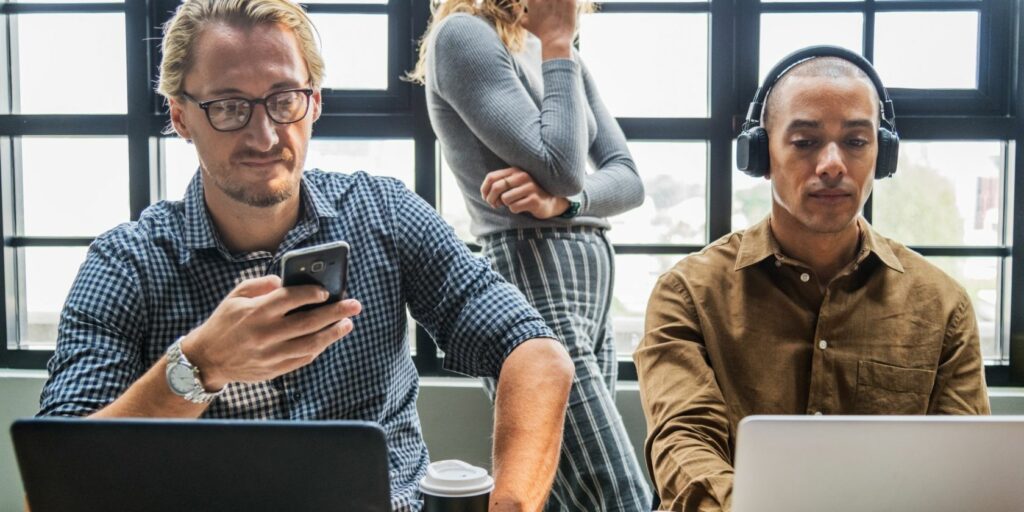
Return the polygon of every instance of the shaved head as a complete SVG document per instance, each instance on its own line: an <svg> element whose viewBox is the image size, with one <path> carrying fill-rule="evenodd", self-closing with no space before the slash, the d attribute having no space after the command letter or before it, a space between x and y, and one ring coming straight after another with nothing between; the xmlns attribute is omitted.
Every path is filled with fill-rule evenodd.
<svg viewBox="0 0 1024 512"><path fill-rule="evenodd" d="M799 63L784 71L783 75L769 91L761 117L761 125L769 132L770 113L782 107L782 99L785 95L779 94L795 77L804 77L827 78L836 80L851 79L863 80L870 83L874 100L879 106L879 114L881 106L880 99L868 75L860 68L854 64L844 59L836 57L817 57Z"/></svg>

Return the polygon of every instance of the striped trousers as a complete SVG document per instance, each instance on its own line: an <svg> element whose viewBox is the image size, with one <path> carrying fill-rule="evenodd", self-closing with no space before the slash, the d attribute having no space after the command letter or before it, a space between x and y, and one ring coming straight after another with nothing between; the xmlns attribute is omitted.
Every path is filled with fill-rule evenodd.
<svg viewBox="0 0 1024 512"><path fill-rule="evenodd" d="M614 402L617 360L610 315L614 269L613 249L600 228L575 226L563 228L537 228L506 231L483 237L483 252L498 273L518 288L538 311L565 346L575 365L575 374L566 415L561 456L551 495L545 511L650 511L651 498L645 480ZM494 400L494 379L485 379L485 388Z"/></svg>

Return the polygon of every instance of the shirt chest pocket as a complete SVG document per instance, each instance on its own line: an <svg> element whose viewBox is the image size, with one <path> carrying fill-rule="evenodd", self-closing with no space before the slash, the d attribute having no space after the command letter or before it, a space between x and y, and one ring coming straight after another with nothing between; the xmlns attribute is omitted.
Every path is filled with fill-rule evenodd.
<svg viewBox="0 0 1024 512"><path fill-rule="evenodd" d="M936 372L933 370L906 368L868 361L859 361L858 366L856 396L854 414L926 414L929 400L934 383Z"/></svg>

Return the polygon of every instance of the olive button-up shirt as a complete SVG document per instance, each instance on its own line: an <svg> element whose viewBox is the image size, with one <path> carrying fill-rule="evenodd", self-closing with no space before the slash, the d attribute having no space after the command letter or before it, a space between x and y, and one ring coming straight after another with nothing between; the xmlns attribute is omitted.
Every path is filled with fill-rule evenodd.
<svg viewBox="0 0 1024 512"><path fill-rule="evenodd" d="M732 233L678 263L658 281L648 305L644 339L634 355L648 428L645 450L650 471L664 508L675 510L729 510L731 501L736 424L749 414L988 414L989 410L977 324L969 296L962 286L915 252L874 232L865 220L860 219L861 239L855 259L823 288L809 266L782 254L766 219L748 230Z"/></svg>

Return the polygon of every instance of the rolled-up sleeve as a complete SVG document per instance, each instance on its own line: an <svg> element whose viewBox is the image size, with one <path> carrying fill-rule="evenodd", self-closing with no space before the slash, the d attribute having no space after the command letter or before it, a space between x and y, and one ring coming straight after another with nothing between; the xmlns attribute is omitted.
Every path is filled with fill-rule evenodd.
<svg viewBox="0 0 1024 512"><path fill-rule="evenodd" d="M647 464L664 509L687 511L710 511L729 510L733 478L732 456L730 441L732 434L723 397L713 371L708 362L698 315L691 298L679 277L673 271L660 277L648 304L644 338L634 355L638 376L641 399L648 426L648 435L645 445Z"/></svg>
<svg viewBox="0 0 1024 512"><path fill-rule="evenodd" d="M403 291L414 319L424 327L444 354L445 369L473 376L497 377L505 358L520 344L532 338L556 338L537 311L531 306L517 289L492 270L487 261L473 255L453 231L426 202L403 187L396 220L396 234L400 257Z"/></svg>
<svg viewBox="0 0 1024 512"><path fill-rule="evenodd" d="M115 400L145 371L141 357L140 326L144 325L137 276L119 255L112 245L101 239L92 244L73 284L61 314L55 351L48 364L49 377L41 394L39 416L84 416L99 410Z"/></svg>

